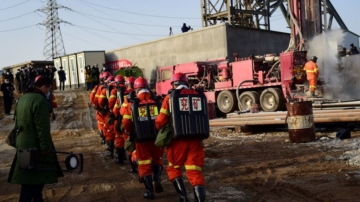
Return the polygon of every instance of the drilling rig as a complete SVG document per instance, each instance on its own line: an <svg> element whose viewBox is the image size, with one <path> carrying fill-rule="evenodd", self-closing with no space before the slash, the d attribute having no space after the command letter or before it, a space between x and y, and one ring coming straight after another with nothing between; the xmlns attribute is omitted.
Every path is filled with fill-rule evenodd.
<svg viewBox="0 0 360 202"><path fill-rule="evenodd" d="M308 97L308 89L306 89L306 74L303 68L307 60L307 41L314 37L331 28L332 21L334 17L343 30L348 30L329 0L235 0L220 1L224 5L216 6L208 0L202 0L203 26L211 26L220 21L236 26L250 27L256 29L270 29L270 18L276 8L280 8L291 30L289 47L279 55L267 54L260 56L239 57L234 53L235 61L229 61L227 57L204 61L191 62L158 68L157 72L158 78L156 86L156 94L166 94L170 87L169 75L180 72L187 74L191 88L203 89L207 97L209 105L215 105L223 113L230 113L236 110L249 110L254 103L259 103L263 111L276 111L285 109L285 103L292 100L315 100ZM317 95L321 100L321 92L317 91ZM214 9L219 13L211 13ZM330 15L328 23L327 15Z"/></svg>

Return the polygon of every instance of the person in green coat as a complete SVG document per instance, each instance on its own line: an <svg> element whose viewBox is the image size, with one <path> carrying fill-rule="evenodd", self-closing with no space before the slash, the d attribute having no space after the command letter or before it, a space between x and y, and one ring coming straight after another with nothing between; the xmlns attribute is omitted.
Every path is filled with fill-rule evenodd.
<svg viewBox="0 0 360 202"><path fill-rule="evenodd" d="M52 184L58 182L58 178L63 176L56 154L51 152L55 150L50 131L50 122L48 106L48 102L45 95L49 93L53 83L47 77L40 77L35 83L34 87L29 88L25 94L18 101L15 111L15 115L16 122L19 132L16 141L16 152L8 178L8 183L21 184L20 202L31 201L43 201L42 196L42 191L45 184ZM29 148L35 148L39 151L38 158L38 168L43 169L53 169L59 171L30 170L19 169L19 150L31 149Z"/></svg>
<svg viewBox="0 0 360 202"><path fill-rule="evenodd" d="M98 67L94 65L91 70L91 78L93 85L91 86L95 86L99 84L99 77L100 73Z"/></svg>

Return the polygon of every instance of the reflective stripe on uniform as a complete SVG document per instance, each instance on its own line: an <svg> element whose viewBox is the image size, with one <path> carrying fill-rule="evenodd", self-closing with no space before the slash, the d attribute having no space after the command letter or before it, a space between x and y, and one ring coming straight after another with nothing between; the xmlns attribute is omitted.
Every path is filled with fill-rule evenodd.
<svg viewBox="0 0 360 202"><path fill-rule="evenodd" d="M173 165L173 164L169 162L169 166L173 166L175 168L179 168L181 167L177 165Z"/></svg>
<svg viewBox="0 0 360 202"><path fill-rule="evenodd" d="M130 115L125 115L124 114L123 119L128 119L132 120L132 116Z"/></svg>
<svg viewBox="0 0 360 202"><path fill-rule="evenodd" d="M102 95L100 95L96 97L100 98L106 98L106 96Z"/></svg>
<svg viewBox="0 0 360 202"><path fill-rule="evenodd" d="M160 113L165 113L163 114L169 115L170 114L168 110L163 108L161 108Z"/></svg>
<svg viewBox="0 0 360 202"><path fill-rule="evenodd" d="M143 165L150 164L152 163L151 159L149 160L143 160L139 161L141 160L138 161L139 165Z"/></svg>
<svg viewBox="0 0 360 202"><path fill-rule="evenodd" d="M114 95L112 95L108 98L116 98L116 96Z"/></svg>
<svg viewBox="0 0 360 202"><path fill-rule="evenodd" d="M312 88L316 88L316 86L311 86L311 85L308 87Z"/></svg>
<svg viewBox="0 0 360 202"><path fill-rule="evenodd" d="M119 108L121 107L117 104L115 104L114 106L115 108Z"/></svg>
<svg viewBox="0 0 360 202"><path fill-rule="evenodd" d="M198 166L194 165L185 165L185 169L188 170L195 170L202 171L202 168Z"/></svg>
<svg viewBox="0 0 360 202"><path fill-rule="evenodd" d="M129 105L127 103L123 103L122 106L123 107L127 107Z"/></svg>

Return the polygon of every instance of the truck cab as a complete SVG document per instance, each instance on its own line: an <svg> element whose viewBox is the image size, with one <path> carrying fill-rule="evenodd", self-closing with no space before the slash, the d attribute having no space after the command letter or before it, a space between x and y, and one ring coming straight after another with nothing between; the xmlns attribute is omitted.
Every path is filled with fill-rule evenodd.
<svg viewBox="0 0 360 202"><path fill-rule="evenodd" d="M156 94L160 96L164 96L164 95L168 94L169 89L171 89L171 76L173 75L174 71L174 67L172 66L164 66L166 67L161 67L157 69L157 73L156 90Z"/></svg>

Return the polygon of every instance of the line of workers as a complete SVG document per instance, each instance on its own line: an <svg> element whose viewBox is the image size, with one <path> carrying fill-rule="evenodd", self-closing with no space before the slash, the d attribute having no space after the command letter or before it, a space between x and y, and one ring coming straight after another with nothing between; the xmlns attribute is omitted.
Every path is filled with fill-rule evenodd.
<svg viewBox="0 0 360 202"><path fill-rule="evenodd" d="M145 191L143 195L144 199L155 199L155 193L163 192L160 175L164 169L163 156L166 152L168 163L166 169L169 179L173 184L176 191L179 196L180 201L188 201L187 194L184 183L181 169L185 167L187 177L193 188L195 200L199 202L205 201L205 184L202 169L204 162L204 152L203 139L209 137L208 124L205 129L193 130L193 128L204 126L196 125L195 121L182 121L181 117L190 120L196 116L208 121L208 115L202 111L206 109L206 97L201 91L190 89L186 75L179 73L174 74L171 79L172 88L164 99L159 99L149 88L148 81L142 77L137 78L131 77L125 78L121 75L113 76L108 72L104 72L99 75L100 84L94 87L90 95L90 100L95 109L101 143L106 145L106 156L114 159L117 164L124 165L124 160L128 159L130 164L132 173L138 173L139 181L145 185ZM171 140L165 147L158 147L154 143L160 131L169 136ZM181 129L180 124L184 127L196 132L187 133Z"/></svg>

